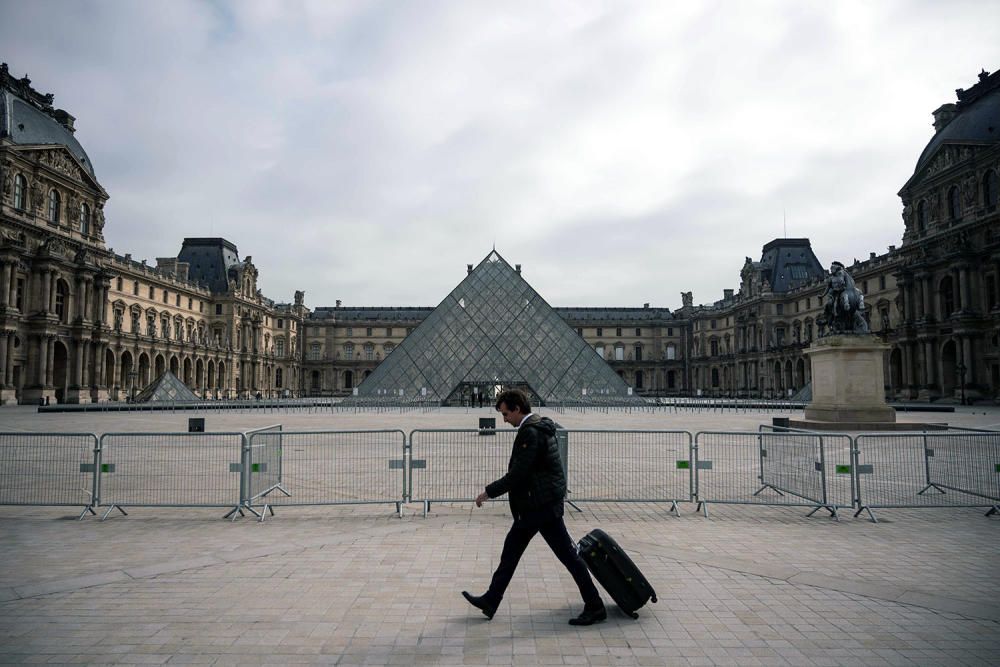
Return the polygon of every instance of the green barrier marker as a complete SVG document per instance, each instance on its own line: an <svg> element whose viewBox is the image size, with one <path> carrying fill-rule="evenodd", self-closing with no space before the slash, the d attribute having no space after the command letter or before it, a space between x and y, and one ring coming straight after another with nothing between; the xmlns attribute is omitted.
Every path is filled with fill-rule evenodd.
<svg viewBox="0 0 1000 667"><path fill-rule="evenodd" d="M996 464L995 467L995 471L999 473L1000 473L1000 464Z"/></svg>
<svg viewBox="0 0 1000 667"><path fill-rule="evenodd" d="M113 469L112 464L111 464L103 463L105 464L101 464L101 472L106 473L110 473Z"/></svg>
<svg viewBox="0 0 1000 667"><path fill-rule="evenodd" d="M690 469L690 462L687 460L676 460L676 469Z"/></svg>
<svg viewBox="0 0 1000 667"><path fill-rule="evenodd" d="M260 465L259 463L255 463L251 465L252 472L259 473L260 471Z"/></svg>
<svg viewBox="0 0 1000 667"><path fill-rule="evenodd" d="M836 474L851 474L851 465L836 465Z"/></svg>

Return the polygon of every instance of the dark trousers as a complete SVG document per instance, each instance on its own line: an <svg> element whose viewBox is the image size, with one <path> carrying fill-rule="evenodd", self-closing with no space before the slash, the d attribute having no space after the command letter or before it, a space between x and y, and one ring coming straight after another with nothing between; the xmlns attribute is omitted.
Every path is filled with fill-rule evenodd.
<svg viewBox="0 0 1000 667"><path fill-rule="evenodd" d="M520 559L534 535L540 533L558 560L568 569L578 587L586 607L593 608L602 604L599 592L592 581L586 565L577 552L575 544L569 535L563 519L562 504L554 507L536 512L525 513L515 519L505 539L500 561L494 574L489 588L484 596L495 605L499 605L518 565Z"/></svg>

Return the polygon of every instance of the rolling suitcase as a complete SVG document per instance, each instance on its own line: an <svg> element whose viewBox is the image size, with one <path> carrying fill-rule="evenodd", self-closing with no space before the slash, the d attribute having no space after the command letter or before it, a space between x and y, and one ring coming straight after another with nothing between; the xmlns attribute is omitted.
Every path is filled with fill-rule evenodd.
<svg viewBox="0 0 1000 667"><path fill-rule="evenodd" d="M637 610L645 605L647 601L657 602L655 591L637 567L616 541L600 529L594 529L578 542L578 551L590 571L601 585L609 594L622 611L634 618L638 618Z"/></svg>

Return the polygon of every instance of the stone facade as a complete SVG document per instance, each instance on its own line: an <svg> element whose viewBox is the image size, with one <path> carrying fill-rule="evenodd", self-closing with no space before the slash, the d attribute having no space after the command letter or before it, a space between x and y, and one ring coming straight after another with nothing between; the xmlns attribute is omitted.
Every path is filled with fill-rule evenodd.
<svg viewBox="0 0 1000 667"><path fill-rule="evenodd" d="M250 256L240 261L234 245L222 239L185 239L181 252L151 266L105 248L103 210L108 197L72 132L75 119L2 66L0 92L6 99L0 130L0 402L124 400L165 370L171 370L202 397L348 395L433 309L429 307L306 307L300 291L292 303L277 304L257 291L258 272ZM871 332L888 346L884 388L889 399L900 400L996 399L1000 390L1000 215L997 208L1000 167L1000 73L983 73L975 86L935 111L935 134L901 192L904 226L902 246L844 264L865 296ZM746 257L738 285L712 304L695 305L691 292L682 293L682 307L674 311L655 307L555 308L558 313L641 395L791 396L812 382L805 350L818 336L826 267L816 259L808 239L776 239L763 247L759 262ZM28 130L16 115L31 114Z"/></svg>

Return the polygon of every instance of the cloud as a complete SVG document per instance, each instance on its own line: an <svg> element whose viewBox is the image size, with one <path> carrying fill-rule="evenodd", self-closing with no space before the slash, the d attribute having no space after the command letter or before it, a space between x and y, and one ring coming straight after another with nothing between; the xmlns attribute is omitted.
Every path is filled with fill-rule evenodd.
<svg viewBox="0 0 1000 667"><path fill-rule="evenodd" d="M1000 6L978 3L853 2L657 3L244 2L5 2L0 35L5 60L77 117L78 134L109 194L107 240L116 250L150 258L177 253L184 236L225 236L254 258L265 294L280 301L305 288L309 305L435 305L495 245L553 305L680 305L679 291L694 291L696 301L712 302L737 283L743 259L783 233L811 238L819 259L864 257L900 240L899 190L932 133L929 112L972 83L979 69L1000 67L1000 46L992 33L1000 18Z"/></svg>

